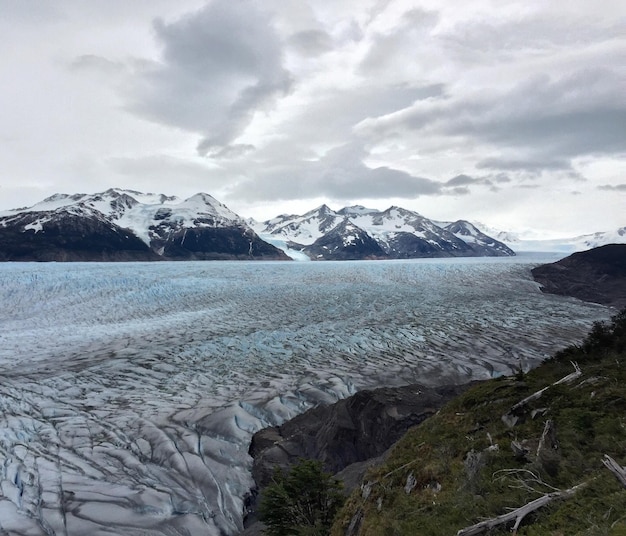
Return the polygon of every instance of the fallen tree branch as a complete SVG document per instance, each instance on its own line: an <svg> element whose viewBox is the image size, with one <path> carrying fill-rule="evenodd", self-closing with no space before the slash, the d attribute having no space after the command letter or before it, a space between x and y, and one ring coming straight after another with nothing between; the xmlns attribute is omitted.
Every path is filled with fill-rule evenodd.
<svg viewBox="0 0 626 536"><path fill-rule="evenodd" d="M532 485L538 485L549 489L553 492L561 492L558 488L551 486L545 482L535 473L527 469L502 469L493 473L492 477L493 481L509 481L513 482L508 486L513 489L522 489L539 494L546 493L546 490L540 490Z"/></svg>
<svg viewBox="0 0 626 536"><path fill-rule="evenodd" d="M548 504L554 500L568 498L577 492L581 488L587 484L586 482L565 490L554 492L544 495L510 512L478 523L469 527L463 528L457 532L457 536L475 536L495 527L515 520L513 528L513 534L516 534L519 526L524 517L528 514Z"/></svg>
<svg viewBox="0 0 626 536"><path fill-rule="evenodd" d="M614 459L607 455L604 455L602 462L616 477L622 486L626 487L626 468L619 465Z"/></svg>
<svg viewBox="0 0 626 536"><path fill-rule="evenodd" d="M569 383L582 375L582 371L576 362L571 362L575 370L557 381L530 395L512 406L508 413L502 417L505 422L509 420L509 418L515 411L531 402L540 398L546 390L553 386L559 385L565 383Z"/></svg>
<svg viewBox="0 0 626 536"><path fill-rule="evenodd" d="M542 451L545 447L547 442L549 442L549 447L553 449L558 448L558 443L556 437L556 431L554 423L552 420L548 419L545 423L543 431L536 452L536 456L539 457Z"/></svg>

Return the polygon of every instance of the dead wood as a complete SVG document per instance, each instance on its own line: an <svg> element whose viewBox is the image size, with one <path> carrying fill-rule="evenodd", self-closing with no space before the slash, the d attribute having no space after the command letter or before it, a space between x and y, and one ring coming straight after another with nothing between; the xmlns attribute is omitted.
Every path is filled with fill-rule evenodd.
<svg viewBox="0 0 626 536"><path fill-rule="evenodd" d="M619 465L614 459L607 455L604 455L602 462L616 477L622 486L626 487L626 468Z"/></svg>
<svg viewBox="0 0 626 536"><path fill-rule="evenodd" d="M515 440L511 441L511 447L513 454L516 459L521 460L528 461L528 455L530 451L528 447L521 443Z"/></svg>
<svg viewBox="0 0 626 536"><path fill-rule="evenodd" d="M555 500L568 498L581 488L587 484L583 483L568 489L546 494L510 512L478 523L469 527L463 528L457 532L457 536L474 536L483 533L488 530L503 524L515 521L513 528L513 534L516 534L520 524L526 515L537 510Z"/></svg>
<svg viewBox="0 0 626 536"><path fill-rule="evenodd" d="M523 407L529 403L540 398L543 394L546 391L551 387L565 383L569 383L582 375L581 370L577 363L571 362L575 371L567 375L557 381L530 395L512 406L508 413L501 418L507 424L511 423L515 424L517 420L512 414L517 410Z"/></svg>
<svg viewBox="0 0 626 536"><path fill-rule="evenodd" d="M536 452L536 456L539 457L542 451L546 447L546 443L550 449L558 449L558 442L556 436L556 428L552 420L548 419L545 423L543 431Z"/></svg>

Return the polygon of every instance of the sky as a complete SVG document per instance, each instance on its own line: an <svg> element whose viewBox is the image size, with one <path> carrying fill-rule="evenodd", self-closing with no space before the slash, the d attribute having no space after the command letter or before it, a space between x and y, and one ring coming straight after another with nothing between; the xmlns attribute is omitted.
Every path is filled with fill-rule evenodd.
<svg viewBox="0 0 626 536"><path fill-rule="evenodd" d="M211 194L241 216L264 220L283 213L302 213L325 202L335 209L354 204L383 209L396 204L436 220L469 219L531 238L569 236L626 226L626 3L621 0L513 1L347 0L0 0L0 210L32 205L55 193L95 193L114 187L188 197L200 191Z"/></svg>

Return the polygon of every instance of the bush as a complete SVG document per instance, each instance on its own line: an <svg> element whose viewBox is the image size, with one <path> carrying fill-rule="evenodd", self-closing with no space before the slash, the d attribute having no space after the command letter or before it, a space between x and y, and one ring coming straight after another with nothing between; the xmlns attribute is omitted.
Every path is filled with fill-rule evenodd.
<svg viewBox="0 0 626 536"><path fill-rule="evenodd" d="M273 483L264 490L259 510L261 519L268 526L267 533L273 536L287 536L291 535L308 536L320 536L329 534L334 517L344 501L341 483L330 474L323 471L321 462L310 460L302 460L286 474L279 469L274 474Z"/></svg>

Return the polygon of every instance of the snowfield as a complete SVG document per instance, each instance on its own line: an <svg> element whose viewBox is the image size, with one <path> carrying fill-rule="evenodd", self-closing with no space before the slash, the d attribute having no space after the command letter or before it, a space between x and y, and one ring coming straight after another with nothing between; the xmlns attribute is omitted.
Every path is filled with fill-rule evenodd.
<svg viewBox="0 0 626 536"><path fill-rule="evenodd" d="M318 403L335 401L365 387L421 382L431 384L486 378L533 366L558 348L581 339L594 321L610 317L610 309L572 299L542 294L530 275L531 266L559 258L513 257L334 263L195 262L59 264L2 263L0 272L0 534L55 535L235 534L241 529L245 495L252 484L247 448L252 434L264 426L276 424Z"/></svg>

